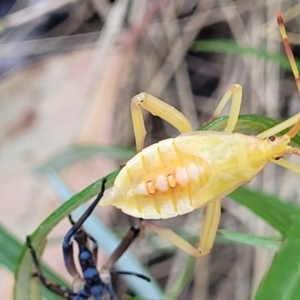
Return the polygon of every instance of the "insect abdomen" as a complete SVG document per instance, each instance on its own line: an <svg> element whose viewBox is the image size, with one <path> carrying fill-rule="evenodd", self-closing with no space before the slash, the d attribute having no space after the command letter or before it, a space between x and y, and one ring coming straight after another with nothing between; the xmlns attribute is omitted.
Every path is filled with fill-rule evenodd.
<svg viewBox="0 0 300 300"><path fill-rule="evenodd" d="M106 199L101 203L102 205L111 204L121 209L127 214L146 219L150 219L169 218L190 212L194 209L192 203L193 198L209 179L211 174L211 169L207 162L202 158L185 154L178 150L174 144L174 139L168 139L152 145L144 149L130 160L129 160L116 179L113 189Z"/></svg>

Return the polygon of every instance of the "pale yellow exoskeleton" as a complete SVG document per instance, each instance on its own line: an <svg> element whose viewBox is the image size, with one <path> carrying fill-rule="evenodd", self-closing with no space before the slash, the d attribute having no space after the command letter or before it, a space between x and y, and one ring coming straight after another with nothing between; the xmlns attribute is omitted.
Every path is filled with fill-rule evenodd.
<svg viewBox="0 0 300 300"><path fill-rule="evenodd" d="M144 219L167 219L188 213L197 208L206 207L205 216L197 249L170 230L159 226L150 221L143 221L142 225L146 226L186 252L196 257L202 257L210 251L214 241L220 217L221 199L243 184L252 180L264 167L267 163L272 162L300 174L300 167L280 158L285 154L291 153L300 156L300 150L289 145L290 140L297 134L300 128L300 113L272 128L256 136L250 136L238 133L233 133L238 119L242 96L242 89L240 85L234 83L223 97L214 113L212 118L217 118L228 101L232 98L232 104L225 132L193 131L190 122L179 111L160 100L146 93L140 94L132 98L131 107L134 131L136 142L137 154L127 162L117 177L112 188L100 202L100 205L113 205L129 215ZM146 132L140 107L165 120L175 127L182 134L177 137L164 140L143 149ZM298 71L288 43L280 11L276 13L281 34L296 81L298 89L300 89ZM275 137L276 133L293 126L287 133L279 137Z"/></svg>

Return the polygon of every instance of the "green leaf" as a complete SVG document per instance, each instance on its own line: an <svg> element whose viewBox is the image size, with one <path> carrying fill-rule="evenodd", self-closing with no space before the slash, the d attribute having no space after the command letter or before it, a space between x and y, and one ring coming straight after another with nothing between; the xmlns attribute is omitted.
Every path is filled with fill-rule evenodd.
<svg viewBox="0 0 300 300"><path fill-rule="evenodd" d="M299 208L292 204L284 201L276 196L267 194L261 191L251 190L245 187L240 187L228 196L233 199L237 202L245 206L268 223L275 229L279 231L283 236L286 236L290 229L295 217L299 212Z"/></svg>
<svg viewBox="0 0 300 300"><path fill-rule="evenodd" d="M2 226L0 226L0 245L1 249L0 254L0 264L4 266L10 270L10 271L15 272L16 270L16 263L21 252L22 245L21 245L19 241L15 238Z"/></svg>
<svg viewBox="0 0 300 300"><path fill-rule="evenodd" d="M241 115L239 116L237 124L235 128L235 132L251 135L255 135L273 127L282 122L279 120L274 120L264 116L260 116L249 114L251 115ZM204 126L199 130L203 131L224 131L227 124L228 116L222 116ZM300 136L296 135L292 140L293 145L300 147ZM277 134L281 135L287 132L289 130L285 130Z"/></svg>
<svg viewBox="0 0 300 300"><path fill-rule="evenodd" d="M0 254L0 264L4 266L13 272L16 272L17 268L18 261L21 254L23 245L11 234L2 226L0 226L0 245L1 249ZM60 277L56 276L54 272L49 268L44 266L43 268L45 276L63 285L67 285ZM62 299L45 289L43 289L42 292L44 297L49 300L55 300ZM32 278L32 272L28 275ZM36 300L32 296L31 300ZM31 261L31 256L29 258Z"/></svg>
<svg viewBox="0 0 300 300"><path fill-rule="evenodd" d="M254 298L254 300L276 299L285 300L296 300L300 299L300 257L299 253L300 247L300 213L299 211L294 221L280 250L276 255L270 268L264 279L262 281Z"/></svg>
<svg viewBox="0 0 300 300"><path fill-rule="evenodd" d="M251 135L257 134L262 132L280 123L269 118L264 116L259 116L250 114L248 115L240 115L234 131L241 133ZM201 131L224 131L228 121L228 116L221 116L208 124L200 128Z"/></svg>

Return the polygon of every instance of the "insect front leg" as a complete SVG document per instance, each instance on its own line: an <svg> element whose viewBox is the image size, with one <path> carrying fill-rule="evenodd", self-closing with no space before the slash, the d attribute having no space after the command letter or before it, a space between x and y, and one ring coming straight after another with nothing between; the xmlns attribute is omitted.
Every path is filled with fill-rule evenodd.
<svg viewBox="0 0 300 300"><path fill-rule="evenodd" d="M189 121L183 114L173 107L157 98L149 94L145 93L140 93L132 98L131 103L131 109L133 125L137 152L139 152L143 149L146 132L142 112L140 107L142 107L153 115L157 116L166 121L176 128L180 133L190 132L193 131L192 127Z"/></svg>

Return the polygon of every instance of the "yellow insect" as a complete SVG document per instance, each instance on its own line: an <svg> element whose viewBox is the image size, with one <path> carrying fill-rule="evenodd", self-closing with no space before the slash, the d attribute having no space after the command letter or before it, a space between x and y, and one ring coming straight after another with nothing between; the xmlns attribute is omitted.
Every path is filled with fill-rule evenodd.
<svg viewBox="0 0 300 300"><path fill-rule="evenodd" d="M300 113L264 132L256 136L250 136L237 133L233 133L238 119L242 96L242 89L240 85L234 83L221 100L212 117L217 118L228 101L232 99L231 110L225 132L210 132L193 131L190 122L179 111L160 100L146 93L142 93L132 98L131 107L134 132L136 143L137 154L127 162L117 177L112 188L100 202L100 205L112 205L120 209L126 214L143 219L167 219L188 213L195 209L206 207L205 216L197 249L169 229L162 228L149 221L143 221L142 224L168 240L181 249L191 255L200 258L210 252L214 241L220 217L221 199L243 184L252 180L264 167L267 163L272 162L300 174L300 167L280 158L285 154L291 153L300 156L300 150L289 145L290 140L300 131ZM178 129L181 135L161 141L143 149L144 140L146 135L141 106L152 114L162 118ZM298 71L286 35L281 13L277 11L277 18L284 45L295 77L298 90L300 90ZM293 126L287 133L279 137L275 137L276 133Z"/></svg>

